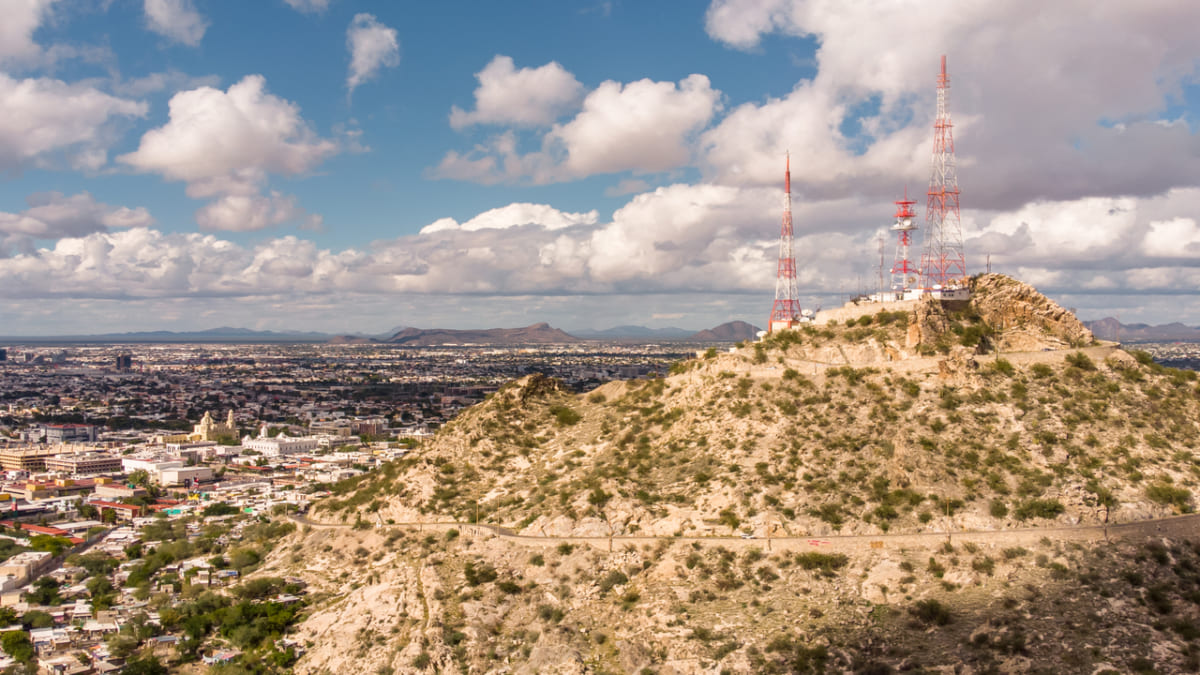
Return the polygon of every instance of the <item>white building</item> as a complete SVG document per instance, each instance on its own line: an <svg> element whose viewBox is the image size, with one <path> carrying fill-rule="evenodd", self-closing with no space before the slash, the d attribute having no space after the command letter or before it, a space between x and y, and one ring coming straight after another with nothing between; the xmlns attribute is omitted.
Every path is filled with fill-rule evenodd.
<svg viewBox="0 0 1200 675"><path fill-rule="evenodd" d="M266 432L266 425L264 425L258 437L253 439L247 437L243 439L242 446L244 450L252 450L266 457L276 457L286 455L292 455L316 451L320 445L320 438L313 436L289 438L284 432L275 437L267 437Z"/></svg>
<svg viewBox="0 0 1200 675"><path fill-rule="evenodd" d="M159 483L164 486L181 486L187 484L189 480L193 483L201 481L211 480L214 474L211 468L207 467L195 466L197 467L176 467L163 469L160 473L159 478Z"/></svg>

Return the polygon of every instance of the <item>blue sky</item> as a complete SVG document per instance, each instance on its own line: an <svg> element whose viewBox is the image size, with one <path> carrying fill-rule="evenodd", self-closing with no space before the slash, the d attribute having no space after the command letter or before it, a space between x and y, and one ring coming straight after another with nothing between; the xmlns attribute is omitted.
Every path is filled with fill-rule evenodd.
<svg viewBox="0 0 1200 675"><path fill-rule="evenodd" d="M201 0L0 0L0 170L0 335L238 326L372 332L400 325L460 327L516 326L544 320L568 329L633 323L701 328L737 318L763 324L773 296L783 153L791 150L802 304L833 305L874 277L875 243L904 188L919 196L927 182L937 58L949 54L968 269L979 272L988 253L995 269L1027 279L1087 318L1200 323L1200 186L1197 68L1200 48L1188 33L1200 7L1066 1L1061 3L839 2L832 0L714 0L711 4L650 2L357 2L353 0L266 0L242 3Z"/></svg>

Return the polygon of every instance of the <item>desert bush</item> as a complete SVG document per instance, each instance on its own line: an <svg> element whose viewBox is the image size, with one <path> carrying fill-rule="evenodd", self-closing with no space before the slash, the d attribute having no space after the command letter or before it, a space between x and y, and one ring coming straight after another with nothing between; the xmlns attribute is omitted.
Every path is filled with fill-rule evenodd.
<svg viewBox="0 0 1200 675"><path fill-rule="evenodd" d="M1075 353L1067 355L1066 360L1069 366L1077 368L1081 370L1090 371L1096 370L1096 365L1087 355L1081 352L1075 352Z"/></svg>
<svg viewBox="0 0 1200 675"><path fill-rule="evenodd" d="M606 593L614 587L628 582L628 577L623 573L617 570L612 570L602 577L598 583L598 587L601 593Z"/></svg>
<svg viewBox="0 0 1200 675"><path fill-rule="evenodd" d="M1191 508L1191 494L1189 490L1166 483L1159 483L1146 488L1145 493L1150 500L1162 505L1171 505L1183 512L1189 512Z"/></svg>
<svg viewBox="0 0 1200 675"><path fill-rule="evenodd" d="M988 367L994 372L1007 376L1013 376L1015 369L1011 362L1005 359L998 358Z"/></svg>
<svg viewBox="0 0 1200 675"><path fill-rule="evenodd" d="M814 551L796 554L794 558L795 564L806 570L819 570L822 575L831 577L836 575L836 571L846 566L849 561L848 557L842 554L827 554Z"/></svg>
<svg viewBox="0 0 1200 675"><path fill-rule="evenodd" d="M1042 518L1051 519L1056 517L1064 512L1065 508L1063 504L1057 500L1053 499L1030 499L1018 505L1014 512L1014 516L1019 520L1023 521L1033 518Z"/></svg>
<svg viewBox="0 0 1200 675"><path fill-rule="evenodd" d="M919 621L927 625L934 625L943 626L949 624L952 620L950 609L937 600L931 598L929 599L921 600L908 610L911 615Z"/></svg>
<svg viewBox="0 0 1200 675"><path fill-rule="evenodd" d="M579 413L567 406L552 406L550 409L551 414L553 414L557 422L561 426L571 426L579 422L582 419Z"/></svg>

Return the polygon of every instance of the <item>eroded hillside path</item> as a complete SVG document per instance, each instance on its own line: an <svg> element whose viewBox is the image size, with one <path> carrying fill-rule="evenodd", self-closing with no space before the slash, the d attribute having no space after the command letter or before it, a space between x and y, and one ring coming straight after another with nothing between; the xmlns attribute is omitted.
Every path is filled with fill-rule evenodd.
<svg viewBox="0 0 1200 675"><path fill-rule="evenodd" d="M502 539L530 546L553 547L562 543L583 544L610 550L628 545L655 544L662 541L719 545L734 548L765 548L769 550L825 550L844 553L854 553L880 549L935 548L949 540L956 544L969 542L994 548L1036 545L1044 538L1059 541L1097 542L1117 539L1130 540L1200 536L1200 513L1158 519L1103 525L1083 525L986 531L946 530L915 533L860 535L791 535L779 537L707 536L652 536L642 535L578 536L527 535L497 525L450 521L392 523L385 526L436 532L459 529L465 537L485 533ZM290 515L295 522L317 529L333 529L352 528L351 524L327 523L311 520L302 515Z"/></svg>

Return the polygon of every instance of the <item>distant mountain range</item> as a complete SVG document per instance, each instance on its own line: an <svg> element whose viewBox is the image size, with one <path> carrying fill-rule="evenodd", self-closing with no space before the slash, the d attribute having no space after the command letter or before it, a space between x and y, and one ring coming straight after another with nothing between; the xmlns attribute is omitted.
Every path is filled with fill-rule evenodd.
<svg viewBox="0 0 1200 675"><path fill-rule="evenodd" d="M758 328L744 321L735 321L697 332L677 327L657 328L629 325L603 330L581 330L569 334L544 322L521 328L461 330L451 329L424 329L404 327L382 335L343 334L335 335L317 332L283 331L261 331L243 328L222 327L199 331L151 331L61 336L0 336L0 342L32 344L93 343L110 344L133 343L313 343L326 342L332 344L391 344L409 346L435 346L447 344L560 344L587 341L694 341L733 342L755 338Z"/></svg>
<svg viewBox="0 0 1200 675"><path fill-rule="evenodd" d="M392 344L411 346L433 346L447 344L549 344L579 342L579 338L572 336L543 322L522 328L470 330L433 329L406 328L383 341Z"/></svg>
<svg viewBox="0 0 1200 675"><path fill-rule="evenodd" d="M1139 323L1123 324L1113 317L1107 317L1099 320L1082 322L1098 339L1117 341L1126 343L1141 342L1200 342L1200 327L1190 327L1178 322L1160 325L1151 325Z"/></svg>
<svg viewBox="0 0 1200 675"><path fill-rule="evenodd" d="M167 331L149 331L118 333L72 335L60 336L8 336L0 337L0 341L26 343L197 343L302 343L323 342L331 338L328 334L316 332L284 331L260 331L243 328L219 327L200 331L181 332Z"/></svg>

